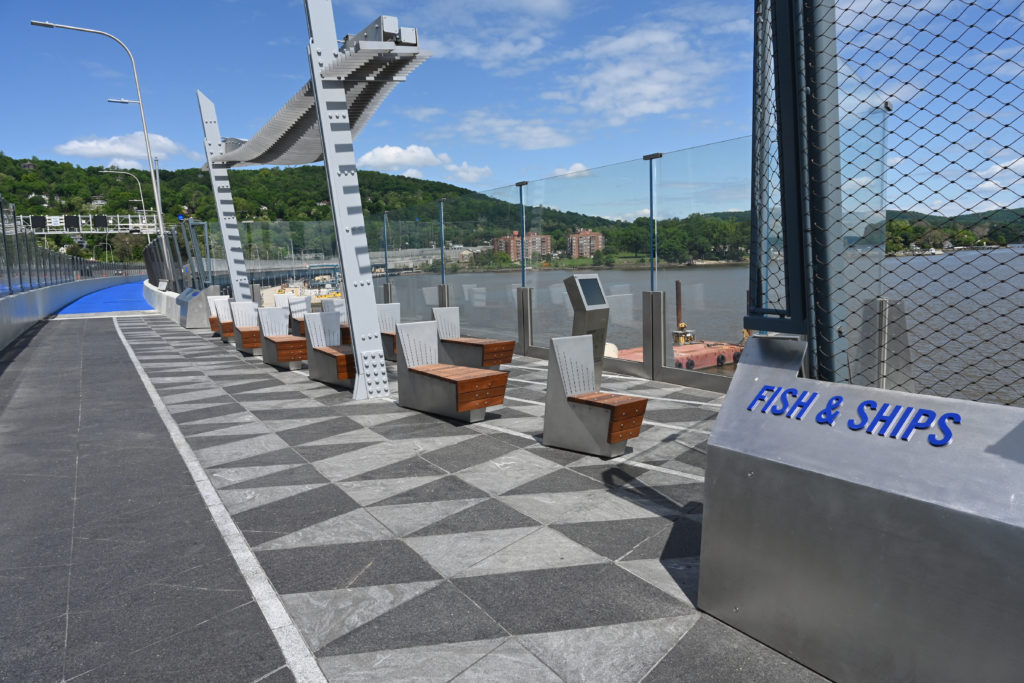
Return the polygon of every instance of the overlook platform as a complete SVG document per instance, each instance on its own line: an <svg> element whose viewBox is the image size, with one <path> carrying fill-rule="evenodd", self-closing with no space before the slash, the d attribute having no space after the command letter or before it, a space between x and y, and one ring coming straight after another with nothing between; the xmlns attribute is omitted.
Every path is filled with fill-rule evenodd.
<svg viewBox="0 0 1024 683"><path fill-rule="evenodd" d="M817 675L696 610L705 447L722 395L607 374L603 389L650 398L643 430L626 456L607 461L540 445L546 364L516 356L505 402L479 424L458 424L401 408L392 400L352 401L348 392L312 382L303 371L279 371L209 338L209 331L186 331L159 315L115 314L54 319L35 327L0 355L0 671L1 680L289 680L716 681L813 681Z"/></svg>

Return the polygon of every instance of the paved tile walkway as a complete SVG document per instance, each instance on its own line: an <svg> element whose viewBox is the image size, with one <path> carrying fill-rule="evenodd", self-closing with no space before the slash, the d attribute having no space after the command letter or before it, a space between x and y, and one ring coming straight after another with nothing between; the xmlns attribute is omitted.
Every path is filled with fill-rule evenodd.
<svg viewBox="0 0 1024 683"><path fill-rule="evenodd" d="M311 382L302 371L285 373L243 356L206 333L189 332L158 316L119 318L116 324L206 475L328 680L673 681L819 681L814 674L694 609L699 561L704 449L722 395L623 377L606 377L604 389L651 397L644 430L627 456L609 461L541 446L545 363L516 357L506 403L484 422L465 426L400 408L392 401L353 402L348 393ZM274 677L290 673L267 666ZM238 680L258 678L239 672Z"/></svg>

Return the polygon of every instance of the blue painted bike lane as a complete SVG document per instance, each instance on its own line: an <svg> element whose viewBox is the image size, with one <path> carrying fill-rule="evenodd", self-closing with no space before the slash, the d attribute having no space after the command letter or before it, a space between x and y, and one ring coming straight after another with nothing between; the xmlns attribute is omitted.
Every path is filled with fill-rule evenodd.
<svg viewBox="0 0 1024 683"><path fill-rule="evenodd" d="M143 298L143 281L117 285L102 289L82 297L72 302L56 313L59 314L80 314L137 311L150 311L154 309Z"/></svg>

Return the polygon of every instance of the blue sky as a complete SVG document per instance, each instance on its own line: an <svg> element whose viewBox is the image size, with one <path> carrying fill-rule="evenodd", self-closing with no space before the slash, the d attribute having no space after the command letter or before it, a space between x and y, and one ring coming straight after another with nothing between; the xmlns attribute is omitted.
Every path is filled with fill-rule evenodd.
<svg viewBox="0 0 1024 683"><path fill-rule="evenodd" d="M623 3L619 0L442 0L334 3L338 35L359 30L380 14L397 15L402 25L416 27L430 58L391 94L355 143L361 167L416 176L483 189L575 171L633 159L651 152L663 152L749 135L751 125L752 1ZM146 167L137 106L106 103L107 98L136 98L129 63L119 45L101 36L29 26L31 18L99 29L118 36L134 51L152 140L162 168L198 167L202 162L202 135L195 90L202 90L217 106L222 135L248 138L308 80L305 14L297 0L180 0L169 4L121 0L4 2L0 14L0 60L4 65L5 106L0 107L0 151L17 158L36 156L87 165Z"/></svg>

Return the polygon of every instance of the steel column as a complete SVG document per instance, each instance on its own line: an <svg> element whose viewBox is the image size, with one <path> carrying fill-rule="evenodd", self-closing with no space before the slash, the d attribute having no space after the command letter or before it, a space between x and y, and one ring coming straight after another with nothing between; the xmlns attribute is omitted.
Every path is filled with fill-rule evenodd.
<svg viewBox="0 0 1024 683"><path fill-rule="evenodd" d="M198 102L203 123L206 155L220 227L229 274L232 296L233 301L253 301L244 258L228 176L228 167L214 162L214 158L224 152L224 144L221 137L215 108L212 102L202 93L197 91Z"/></svg>
<svg viewBox="0 0 1024 683"><path fill-rule="evenodd" d="M343 57L339 49L331 0L305 0L309 38L308 54L317 118L319 123L329 194L336 232L339 258L344 284L357 375L353 384L353 399L386 398L390 393L378 320L365 226L361 204L345 85L341 78L325 78L325 64Z"/></svg>

